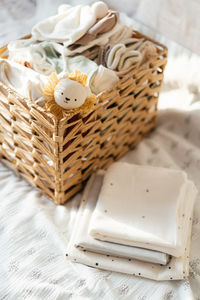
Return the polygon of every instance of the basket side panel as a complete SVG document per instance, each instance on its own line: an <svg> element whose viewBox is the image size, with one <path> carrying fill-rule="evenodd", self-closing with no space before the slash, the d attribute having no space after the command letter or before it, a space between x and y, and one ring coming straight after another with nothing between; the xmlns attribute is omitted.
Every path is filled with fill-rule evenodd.
<svg viewBox="0 0 200 300"><path fill-rule="evenodd" d="M157 119L157 104L160 90L163 78L163 72L166 64L167 50L160 48L158 50L159 55L137 70L134 70L122 78L114 88L99 95L97 104L94 111L81 119L76 116L69 120L65 120L60 123L60 131L59 135L63 137L60 146L61 183L62 203L66 202L70 198L82 187L82 183L96 170L100 168L105 169L112 163L117 160L130 150L135 147L142 138L150 133L151 130L155 127Z"/></svg>
<svg viewBox="0 0 200 300"><path fill-rule="evenodd" d="M37 188L52 199L55 199L55 195L57 187L55 172L57 157L55 154L57 143L54 138L55 132L55 127L52 121L50 122L47 117L42 115L42 112L38 111L24 98L2 84L0 84L0 153L1 159L4 163L32 185Z"/></svg>

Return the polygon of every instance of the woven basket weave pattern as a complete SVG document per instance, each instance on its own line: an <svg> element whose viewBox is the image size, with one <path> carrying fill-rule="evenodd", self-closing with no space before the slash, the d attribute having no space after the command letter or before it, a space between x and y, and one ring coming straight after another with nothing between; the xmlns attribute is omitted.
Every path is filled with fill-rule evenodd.
<svg viewBox="0 0 200 300"><path fill-rule="evenodd" d="M82 188L84 181L96 170L100 168L106 169L113 161L117 160L130 150L135 147L142 137L148 134L155 126L157 118L157 104L160 88L163 78L163 72L166 64L167 50L164 46L153 41L157 48L158 56L136 70L131 71L119 81L115 87L98 95L97 103L93 112L81 118L77 116L70 118L66 117L59 121L50 113L46 112L43 108L18 94L0 82L0 154L1 160L18 174L53 200L56 204L63 204Z"/></svg>

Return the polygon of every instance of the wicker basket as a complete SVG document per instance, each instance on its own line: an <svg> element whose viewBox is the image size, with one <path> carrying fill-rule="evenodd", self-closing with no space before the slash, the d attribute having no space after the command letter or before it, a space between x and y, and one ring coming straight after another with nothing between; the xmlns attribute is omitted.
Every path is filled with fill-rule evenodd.
<svg viewBox="0 0 200 300"><path fill-rule="evenodd" d="M98 95L98 101L93 112L81 118L77 116L70 118L64 118L59 121L51 114L33 102L21 96L0 82L0 158L6 165L51 199L57 204L63 204L82 188L83 184L93 172L99 168L106 169L113 161L117 160L130 150L135 147L137 143L155 127L157 116L157 102L167 58L167 48L135 31L134 37L145 37L156 45L158 56L136 70L132 70L111 89ZM5 45L0 52L5 51Z"/></svg>

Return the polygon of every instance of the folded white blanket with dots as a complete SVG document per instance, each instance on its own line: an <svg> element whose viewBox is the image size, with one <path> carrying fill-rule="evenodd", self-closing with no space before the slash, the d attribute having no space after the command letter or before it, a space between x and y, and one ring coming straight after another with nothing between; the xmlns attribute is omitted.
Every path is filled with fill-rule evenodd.
<svg viewBox="0 0 200 300"><path fill-rule="evenodd" d="M197 192L195 186L187 177L186 173L178 170L133 165L118 162L113 164L106 173L99 172L90 178L85 190L67 252L67 256L70 260L98 268L140 276L156 280L175 280L187 278L189 270L189 257L190 241L193 207Z"/></svg>

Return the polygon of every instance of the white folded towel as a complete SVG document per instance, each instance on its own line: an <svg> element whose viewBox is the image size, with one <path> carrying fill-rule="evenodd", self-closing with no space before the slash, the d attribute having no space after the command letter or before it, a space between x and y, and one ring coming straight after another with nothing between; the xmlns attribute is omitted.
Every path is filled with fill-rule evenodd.
<svg viewBox="0 0 200 300"><path fill-rule="evenodd" d="M141 60L142 54L137 50L131 50L127 48L126 47L123 43L120 43L113 46L108 55L107 61L106 63L107 67L113 70L120 71L122 71L129 68L131 66L138 64Z"/></svg>
<svg viewBox="0 0 200 300"><path fill-rule="evenodd" d="M77 69L86 74L87 74L89 83L91 79L97 71L99 66L93 61L81 55L78 56L71 57L67 57L63 58L63 62L64 67L63 72L72 72Z"/></svg>
<svg viewBox="0 0 200 300"><path fill-rule="evenodd" d="M80 54L86 50L91 48L97 45L104 45L109 42L110 39L119 32L121 32L122 28L124 28L124 24L117 22L115 26L109 31L105 33L100 35L95 39L91 41L86 45L77 47L76 49L72 50L68 49L70 48L65 48L64 55L67 56L78 54ZM65 43L64 44L65 46Z"/></svg>
<svg viewBox="0 0 200 300"><path fill-rule="evenodd" d="M89 232L92 236L99 239L127 245L141 247L168 253L177 257L183 255L183 246L185 242L184 221L188 211L185 211L185 201L187 204L185 197L186 191L188 187L188 180L185 172L177 170L139 166L119 162L112 165L108 170L105 176L99 199L90 223Z"/></svg>
<svg viewBox="0 0 200 300"><path fill-rule="evenodd" d="M138 228L139 233L142 234L142 238L148 237L146 247L152 248L152 242L154 246L156 236L150 236L149 231L153 231L155 235L163 231L162 242L166 239L165 247L162 245L163 250L168 251L168 242L171 241L169 234L173 236L178 237L171 230L174 225L174 217L169 215L169 212L174 211L173 215L176 215L177 205L178 200L174 198L174 193L180 197L176 185L179 184L179 191L181 191L180 185L185 183L185 188L182 195L184 200L180 202L181 206L178 210L178 221L184 232L185 240L182 239L184 247L180 257L172 256L171 260L166 266L144 262L134 259L118 257L114 255L98 254L91 251L81 250L81 248L77 248L77 241L81 242L79 233L80 221L87 202L85 196L82 200L81 207L78 213L74 228L68 248L67 257L74 262L79 262L84 264L102 269L120 272L148 278L156 280L172 280L183 279L187 277L189 272L189 258L190 238L192 222L192 215L194 203L196 197L197 191L193 183L189 181L183 172L174 170L169 170L168 180L170 181L170 185L166 181L166 185L172 189L166 191L165 185L162 181L162 173L161 168L145 167L138 167L143 169L143 171L147 170L147 174L143 172L148 178L148 172L151 171L152 177L151 185L146 186L150 182L145 181L145 175L142 182L138 182L140 187L145 183L145 193L150 193L150 186L153 192L153 180L155 184L154 189L159 190L158 194L154 193L155 199L150 197L152 202L143 200L147 197L138 198L135 211L131 203L126 203L127 192L122 188L123 194L120 190L120 187L127 186L126 181L128 182L128 188L131 189L130 180L131 177L128 171L126 176L119 165L123 163L115 163L109 169L107 174L111 173L111 169L116 171L115 167L121 170L124 177L123 181L119 172L115 175L111 182L104 178L104 186L101 191L97 205L95 209L100 211L102 220L98 214L97 223L99 233L99 226L105 228L108 224L107 220L112 211L112 218L110 218L108 232L117 233L114 227L115 221L129 223L129 227L136 226L139 216L144 220L143 216L146 216L151 229L143 225L143 231ZM113 189L107 188L109 185L111 188L114 183L115 187L120 196L122 205L119 205L119 196L115 194L115 198L108 193L106 207L101 199L101 194L104 189L108 189L112 195ZM96 224L94 227L95 211L92 216L93 222L91 219L89 233L94 232L90 230L95 227L96 233ZM136 194L132 193L131 197L141 195L136 187ZM159 206L160 201L166 210L166 217L163 213L164 209ZM162 184L162 194L160 194L159 186L159 179ZM155 219L148 220L148 216L155 215ZM114 217L113 213L117 213L117 219L112 222ZM112 200L112 205L116 210L109 206L111 202L110 195ZM140 178L140 172L137 172L137 178ZM120 243L125 239L118 239L118 243ZM121 181L120 184L116 185L120 177ZM140 214L141 207L145 214ZM136 231L128 231L132 235ZM175 238L173 246L177 246ZM161 229L156 230L160 223ZM121 229L118 223L117 231ZM156 207L160 209L155 213ZM156 216L161 212L161 217ZM172 184L173 178L176 184ZM172 200L166 196L172 196ZM143 202L143 206L140 206L140 202ZM165 221L165 233L163 224ZM129 209L131 213L126 214ZM132 166L134 169L138 166ZM139 221L139 227L142 223ZM128 233L124 230L125 235ZM157 175L153 176L157 171ZM121 212L117 209L121 208ZM124 229L130 228L126 226ZM106 224L103 223L106 219ZM171 229L168 231L168 226Z"/></svg>
<svg viewBox="0 0 200 300"><path fill-rule="evenodd" d="M108 31L98 35L94 40L92 40L85 45L81 45L71 51L68 46L72 45L86 34L91 27L99 20L106 16L109 11L107 6L103 1L99 1L92 4L91 6L87 5L80 5L76 6L64 5L60 6L58 10L58 14L50 17L40 22L33 27L32 32L32 36L34 40L45 41L51 41L61 43L65 46L64 56L68 56L78 54L80 54L86 50L91 48L96 45L104 45L110 41L111 37L120 35L122 37L127 38L131 36L131 31L130 27L123 25L118 19L113 28Z"/></svg>
<svg viewBox="0 0 200 300"><path fill-rule="evenodd" d="M94 94L98 94L111 88L119 81L119 79L115 72L104 67L105 66L100 65L98 68L98 69L94 76L92 77L90 85L91 89Z"/></svg>
<svg viewBox="0 0 200 300"><path fill-rule="evenodd" d="M110 69L115 70L118 74L122 74L126 71L130 70L130 68L138 67L142 64L146 62L150 59L156 56L156 47L151 42L143 40L145 38L130 38L122 40L120 43L113 42L108 45L101 47L99 57L99 63L100 63Z"/></svg>
<svg viewBox="0 0 200 300"><path fill-rule="evenodd" d="M20 64L10 61L6 59L0 59L0 81L23 96L35 101L42 97L43 89L48 80L48 77L38 73L31 69L27 68Z"/></svg>
<svg viewBox="0 0 200 300"><path fill-rule="evenodd" d="M60 73L63 69L64 59L62 58L63 46L57 43L50 42L46 42L36 43L31 39L32 43L25 40L19 40L13 41L8 44L9 56L9 60L23 64L26 62L28 62L31 68L36 71L44 75L49 75L53 72Z"/></svg>
<svg viewBox="0 0 200 300"><path fill-rule="evenodd" d="M40 22L33 27L32 31L32 35L34 39L41 41L51 41L62 42L66 47L82 37L88 30L91 26L95 24L98 18L102 18L106 15L108 11L108 7L104 2L98 1L91 5L92 6L86 5L71 6L69 5L63 5L58 8L58 14L50 17Z"/></svg>
<svg viewBox="0 0 200 300"><path fill-rule="evenodd" d="M77 229L76 236L74 241L76 247L97 253L115 256L128 258L129 259L136 259L149 262L166 265L170 257L164 253L159 252L137 247L133 247L106 242L103 242L93 238L88 234L88 229L91 217L96 205L98 199L99 193L101 189L105 172L99 171L96 175L94 174L90 179L84 191L83 199L85 200L83 205L80 207L81 213L79 220L79 228Z"/></svg>
<svg viewBox="0 0 200 300"><path fill-rule="evenodd" d="M119 79L115 72L106 68L102 65L98 66L95 62L85 57L80 55L81 56L68 57L64 58L64 68L63 72L72 72L76 69L77 69L84 73L88 75L88 83L92 92L93 93L97 95L98 94L108 89L113 87L119 80Z"/></svg>

